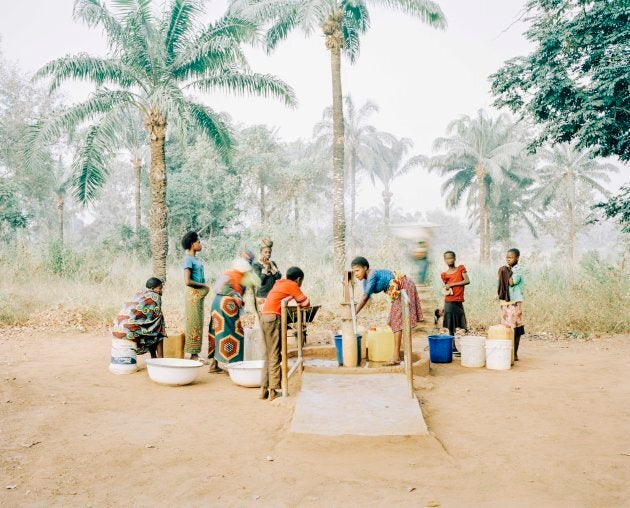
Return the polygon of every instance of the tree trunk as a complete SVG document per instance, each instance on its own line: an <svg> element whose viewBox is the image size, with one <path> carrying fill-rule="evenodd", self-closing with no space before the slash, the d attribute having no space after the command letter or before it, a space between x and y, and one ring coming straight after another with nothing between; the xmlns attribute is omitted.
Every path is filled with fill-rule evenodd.
<svg viewBox="0 0 630 508"><path fill-rule="evenodd" d="M261 178L260 185L260 200L259 209L260 215L261 225L265 224L267 220L266 213L266 203L265 198L266 200L264 184Z"/></svg>
<svg viewBox="0 0 630 508"><path fill-rule="evenodd" d="M569 199L568 204L567 216L568 222L568 253L570 268L573 268L574 260L574 252L575 232L575 228L573 207L573 203Z"/></svg>
<svg viewBox="0 0 630 508"><path fill-rule="evenodd" d="M382 193L382 195L384 203L384 222L389 225L390 220L390 216L391 198L393 197L393 193L388 190L390 189L386 188Z"/></svg>
<svg viewBox="0 0 630 508"><path fill-rule="evenodd" d="M479 200L478 204L479 208L479 220L480 242L480 262L487 265L490 261L490 237L489 214L487 203L487 191L485 183L485 168L479 165L476 169L476 176L479 187Z"/></svg>
<svg viewBox="0 0 630 508"><path fill-rule="evenodd" d="M152 253L152 267L153 275L166 282L166 260L168 252L168 212L166 202L167 178L165 160L165 145L166 119L158 110L152 110L145 120L145 125L149 134L151 155L150 170L151 203L150 222L150 229Z"/></svg>
<svg viewBox="0 0 630 508"><path fill-rule="evenodd" d="M331 58L333 125L333 259L335 272L340 274L345 268L345 235L346 231L344 197L344 130L343 107L341 76L341 51L343 47L342 16L340 12L334 12L323 25L323 30L326 37L326 47L330 50Z"/></svg>
<svg viewBox="0 0 630 508"><path fill-rule="evenodd" d="M58 224L58 240L60 245L63 246L64 242L64 217L65 197L63 192L57 191L56 194L56 204Z"/></svg>
<svg viewBox="0 0 630 508"><path fill-rule="evenodd" d="M575 195L575 182L574 173L570 167L568 170L568 189L567 211L568 233L568 255L571 270L573 268L574 260L575 227L574 211Z"/></svg>
<svg viewBox="0 0 630 508"><path fill-rule="evenodd" d="M137 236L140 232L141 224L141 176L142 160L136 157L131 160L134 176L135 192L135 230Z"/></svg>
<svg viewBox="0 0 630 508"><path fill-rule="evenodd" d="M350 185L351 199L350 222L349 234L350 238L350 253L353 258L356 254L356 243L355 226L356 204L356 162L357 156L353 149L350 160Z"/></svg>
<svg viewBox="0 0 630 508"><path fill-rule="evenodd" d="M293 199L294 209L294 229L296 238L300 231L300 223L299 204L299 200L297 195L294 195Z"/></svg>

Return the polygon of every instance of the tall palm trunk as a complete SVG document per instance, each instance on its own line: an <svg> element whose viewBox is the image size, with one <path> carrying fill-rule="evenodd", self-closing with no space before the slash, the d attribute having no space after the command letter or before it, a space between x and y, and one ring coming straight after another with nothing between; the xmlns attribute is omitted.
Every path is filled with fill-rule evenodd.
<svg viewBox="0 0 630 508"><path fill-rule="evenodd" d="M135 188L134 186L135 209L135 229L136 235L139 234L141 226L141 174L142 160L134 156L131 161L132 166L134 175L134 180Z"/></svg>
<svg viewBox="0 0 630 508"><path fill-rule="evenodd" d="M567 208L568 230L568 255L570 264L570 268L572 268L574 263L574 254L575 232L575 222L573 208L573 203L569 199Z"/></svg>
<svg viewBox="0 0 630 508"><path fill-rule="evenodd" d="M356 245L355 226L356 204L356 164L357 154L353 149L350 159L350 182L351 202L349 235L350 239L349 250L353 258L356 254Z"/></svg>
<svg viewBox="0 0 630 508"><path fill-rule="evenodd" d="M63 245L64 241L64 217L65 197L63 191L56 191L56 204L58 224L58 240L60 245Z"/></svg>
<svg viewBox="0 0 630 508"><path fill-rule="evenodd" d="M570 264L570 268L573 268L574 260L575 227L574 211L575 193L575 181L573 172L570 167L567 174L568 184L567 214L568 232L568 255Z"/></svg>
<svg viewBox="0 0 630 508"><path fill-rule="evenodd" d="M505 211L504 213L505 229L505 249L506 251L511 248L511 215L509 211Z"/></svg>
<svg viewBox="0 0 630 508"><path fill-rule="evenodd" d="M487 190L485 182L485 168L481 165L476 168L476 175L479 187L479 199L478 203L480 216L479 214L480 248L480 262L483 264L489 264L490 260L490 237L489 210L487 204Z"/></svg>
<svg viewBox="0 0 630 508"><path fill-rule="evenodd" d="M294 230L296 237L299 235L300 231L300 221L299 204L299 200L297 195L294 195L293 199L294 213Z"/></svg>
<svg viewBox="0 0 630 508"><path fill-rule="evenodd" d="M344 197L344 126L341 77L341 52L344 42L341 21L343 16L338 11L329 16L328 20L323 25L323 30L326 37L326 47L330 50L331 58L333 125L333 255L334 269L336 273L343 272L345 265L345 235L346 231Z"/></svg>
<svg viewBox="0 0 630 508"><path fill-rule="evenodd" d="M150 138L151 161L150 176L151 198L150 229L152 253L152 268L154 276L166 281L166 260L168 252L168 212L166 202L167 180L165 157L166 118L158 110L152 110L144 122Z"/></svg>
<svg viewBox="0 0 630 508"><path fill-rule="evenodd" d="M265 224L267 222L266 209L266 198L265 187L261 176L260 182L259 195L260 193L259 204L259 209L261 224Z"/></svg>
<svg viewBox="0 0 630 508"><path fill-rule="evenodd" d="M390 192L389 188L385 188L385 189L382 193L384 204L384 222L389 225L390 220L390 216L391 200L393 196L393 192Z"/></svg>

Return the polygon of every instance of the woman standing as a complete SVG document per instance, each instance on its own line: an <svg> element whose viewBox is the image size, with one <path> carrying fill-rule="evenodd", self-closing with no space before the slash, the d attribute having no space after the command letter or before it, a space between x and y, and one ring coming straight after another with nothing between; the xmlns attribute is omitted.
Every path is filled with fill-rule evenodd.
<svg viewBox="0 0 630 508"><path fill-rule="evenodd" d="M217 363L231 363L243 360L243 352L244 332L240 317L244 310L244 294L247 287L255 285L259 279L251 273L254 254L247 250L242 252L240 257L233 263L232 268L219 278L215 286L215 296L211 310L211 317L208 332L208 358L211 362L210 372L222 372Z"/></svg>
<svg viewBox="0 0 630 508"><path fill-rule="evenodd" d="M183 236L181 243L186 253L182 262L182 267L184 271L184 279L186 287L185 306L185 342L184 351L190 354L190 359L197 360L201 350L204 313L204 300L209 291L209 287L205 284L204 265L197 259L196 254L202 250L202 245L196 232L190 231Z"/></svg>
<svg viewBox="0 0 630 508"><path fill-rule="evenodd" d="M377 270L371 269L366 258L362 257L356 257L351 264L354 277L363 282L363 296L357 307L356 311L357 315L368 301L371 295L380 292L386 292L391 300L391 304L388 323L394 333L395 345L391 361L387 362L386 366L400 365L400 352L403 324L401 290L406 290L410 303L410 312L411 328L415 327L418 321L422 321L423 317L420 301L415 285L412 280L404 274L382 269Z"/></svg>
<svg viewBox="0 0 630 508"><path fill-rule="evenodd" d="M282 275L276 263L270 259L272 253L273 241L269 239L263 239L261 242L260 256L258 261L253 263L253 267L254 273L261 279L261 283L256 293L259 305L264 304L264 301L274 285L276 280L281 279Z"/></svg>

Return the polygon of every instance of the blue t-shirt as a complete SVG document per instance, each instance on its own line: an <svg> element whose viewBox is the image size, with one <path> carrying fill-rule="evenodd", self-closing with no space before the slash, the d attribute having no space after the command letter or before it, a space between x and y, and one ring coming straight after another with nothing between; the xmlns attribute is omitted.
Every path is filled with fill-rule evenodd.
<svg viewBox="0 0 630 508"><path fill-rule="evenodd" d="M371 270L367 278L363 280L363 292L368 295L385 291L389 288L390 283L393 279L394 275L392 271L384 269L378 270Z"/></svg>
<svg viewBox="0 0 630 508"><path fill-rule="evenodd" d="M191 280L194 282L205 284L204 269L203 264L194 256L187 255L183 257L182 265L182 269L191 269Z"/></svg>

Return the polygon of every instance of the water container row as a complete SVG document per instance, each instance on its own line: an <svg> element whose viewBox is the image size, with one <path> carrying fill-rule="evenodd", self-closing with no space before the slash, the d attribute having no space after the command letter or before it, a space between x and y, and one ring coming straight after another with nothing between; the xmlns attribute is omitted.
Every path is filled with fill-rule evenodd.
<svg viewBox="0 0 630 508"><path fill-rule="evenodd" d="M514 362L514 336L513 329L500 325L489 327L487 338L479 336L465 336L460 339L461 365L467 367L486 367L493 370L505 370L510 369ZM450 335L433 335L428 337L431 363L448 363L452 362L453 341L454 337Z"/></svg>

